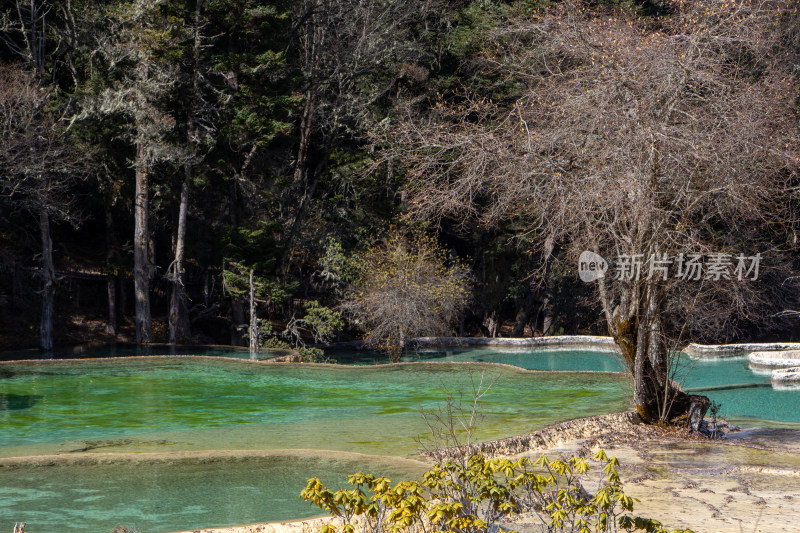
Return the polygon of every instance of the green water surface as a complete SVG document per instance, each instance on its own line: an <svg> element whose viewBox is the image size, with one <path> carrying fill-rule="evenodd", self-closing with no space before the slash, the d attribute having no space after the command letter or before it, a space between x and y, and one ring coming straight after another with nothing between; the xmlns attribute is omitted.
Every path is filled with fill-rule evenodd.
<svg viewBox="0 0 800 533"><path fill-rule="evenodd" d="M440 363L358 367L318 365L270 365L233 360L158 357L151 358L3 364L0 388L0 456L18 455L22 446L40 453L48 451L113 451L115 447L135 448L138 441L150 451L158 449L306 448L339 450L387 455L406 455L416 452L415 437L426 430L418 411L437 409L449 395L463 393L470 399L482 376L486 386L490 380L496 380L484 397L479 438L492 439L528 432L558 420L619 410L627 407L627 381L623 376L610 374L533 373L501 366Z"/></svg>
<svg viewBox="0 0 800 533"><path fill-rule="evenodd" d="M0 466L0 529L11 532L14 522L27 522L26 530L38 533L107 533L117 526L134 526L141 533L163 532L248 523L266 520L287 520L319 515L323 513L297 497L309 477L318 477L328 486L335 489L345 488L348 475L360 471L379 472L395 481L418 478L424 470L424 464L388 458L340 453L335 454L286 453L260 456L217 459L172 459L168 461L135 460L74 465Z"/></svg>
<svg viewBox="0 0 800 533"><path fill-rule="evenodd" d="M628 380L623 375L606 373L541 373L488 364L425 363L362 367L324 365L268 364L241 360L186 357L136 358L0 363L0 457L83 452L94 453L100 464L0 466L0 528L10 529L14 521L27 521L31 531L108 531L115 525L136 525L142 533L297 518L319 514L319 510L295 500L308 477L323 474L335 482L358 470L383 469L369 460L337 462L342 452L357 452L380 456L415 456L427 430L419 410L437 410L447 402L471 401L474 391L491 386L480 402L483 416L475 438L485 440L522 434L567 418L617 411L629 406ZM298 458L204 461L186 459L129 464L95 454L106 452L179 452L198 450L295 450ZM406 467L394 470L401 478L414 474Z"/></svg>
<svg viewBox="0 0 800 533"><path fill-rule="evenodd" d="M429 349L405 352L400 359L404 362L430 362L435 361L501 363L531 370L552 371L594 371L617 372L624 371L624 364L614 352L602 349L560 348L530 348L493 346L491 347L458 347ZM340 364L356 365L386 364L389 356L381 353L368 351L330 351L330 356L336 359Z"/></svg>
<svg viewBox="0 0 800 533"><path fill-rule="evenodd" d="M320 514L318 510L296 499L307 478L317 474L339 487L348 474L362 469L404 478L416 476L423 466L397 458L415 457L427 431L419 411L440 409L448 399L470 401L474 389L493 384L483 398L477 439L486 440L523 434L561 420L626 409L630 392L627 375L606 372L622 370L618 358L608 351L474 348L411 353L403 357L409 364L383 365L384 355L361 352L331 354L344 365L270 365L241 359L249 353L221 348L212 352L227 359L196 357L155 357L0 363L0 457L87 453L98 461L84 464L35 464L10 466L0 461L0 530L26 520L31 531L108 531L116 525L135 525L143 533L300 518ZM800 391L773 391L765 377L748 370L745 358L702 361L681 360L678 376L686 387L722 404L721 414L742 425L784 425L795 428L800 422ZM145 459L153 452L214 452L218 450L243 450L244 457L211 459L169 454L158 460ZM103 459L103 452L133 452L141 461ZM574 370L607 371L603 373L579 373ZM522 369L559 371L534 373Z"/></svg>
<svg viewBox="0 0 800 533"><path fill-rule="evenodd" d="M800 427L800 389L788 390L777 390L772 388L768 375L758 374L749 369L746 357L694 360L681 354L676 365L675 379L687 390L705 395L721 406L719 414L732 423L750 427L755 426ZM556 349L496 347L464 348L432 349L404 354L403 361L493 362L506 364L526 369L549 371L623 371L624 367L618 355L607 350L585 348ZM373 352L349 352L331 352L342 364L375 364L385 362L387 356Z"/></svg>

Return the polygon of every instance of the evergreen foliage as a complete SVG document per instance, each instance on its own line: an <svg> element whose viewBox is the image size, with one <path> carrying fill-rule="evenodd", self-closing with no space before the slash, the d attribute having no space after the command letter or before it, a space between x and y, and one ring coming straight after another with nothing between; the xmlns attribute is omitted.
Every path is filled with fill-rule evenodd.
<svg viewBox="0 0 800 533"><path fill-rule="evenodd" d="M595 117L601 112L632 122L629 101L636 100L640 118L665 109L675 93L681 118L666 122L672 139L698 138L714 124L691 125L694 116L712 117L721 110L766 109L759 131L760 183L786 183L784 200L771 202L767 190L754 189L766 231L733 232L731 223L697 209L682 223L687 232L733 249L747 240L772 251L773 267L756 290L740 290L730 298L699 299L684 331L696 336L712 330L715 342L791 332L792 318L774 312L793 307L797 286L786 274L795 264L792 138L783 127L796 119L794 79L800 42L797 7L786 1L767 4L773 24L711 25L702 22L746 17L755 8L745 1L688 3L679 0L574 2L474 0L191 0L169 1L117 0L11 0L0 5L0 68L10 80L28 79L40 94L39 124L21 136L3 129L2 211L0 215L0 340L9 347L34 344L43 313L53 315L55 342L72 342L84 333L67 329L72 314L108 322L109 334L130 338L133 315L140 341L154 340L148 321L169 319L171 340L242 343L244 276L255 270L260 313L282 330L311 300L330 310L355 296L368 268L394 270L377 256L376 237L395 225L413 226L421 207L469 199L471 211L434 217L432 245L470 268L472 282L433 290L419 305L418 320L448 325L421 329L395 324L396 333L367 338L385 347L403 345L408 335L451 333L455 316L464 334L501 335L608 332L598 317L602 307L577 278L564 232L552 232L548 247L539 238L556 223L556 216L529 217L548 195L534 197L517 188L519 180L496 180L491 186L459 187L460 179L481 168L491 175L544 176L523 171L532 159L549 159L565 177L603 161L618 174L639 158L643 128L630 130L637 140L615 155L602 149L590 123L607 126L605 139L625 138L626 133ZM413 162L419 153L402 127L413 122L441 127L439 133L465 133L485 126L494 136L473 136L465 152L476 157L462 169L446 144L425 142L426 156L442 156L454 165L445 184L419 194L419 184L440 174L416 172ZM744 125L715 129L691 162L688 148L675 151L695 174L742 167ZM658 77L673 58L669 48L652 44L671 40L701 44L715 64L704 67L688 56L674 76ZM351 338L376 327L352 311L336 338ZM588 212L566 195L560 215L595 213L601 221L615 206ZM33 171L25 173L8 152L24 140ZM52 255L53 277L46 282L32 274ZM725 207L713 194L695 204L708 211ZM585 88L580 98L565 98L568 83ZM582 35L610 53L592 56ZM569 116L558 117L555 98L568 103ZM659 162L665 173L672 160L663 156ZM664 328L684 327L671 319Z"/></svg>

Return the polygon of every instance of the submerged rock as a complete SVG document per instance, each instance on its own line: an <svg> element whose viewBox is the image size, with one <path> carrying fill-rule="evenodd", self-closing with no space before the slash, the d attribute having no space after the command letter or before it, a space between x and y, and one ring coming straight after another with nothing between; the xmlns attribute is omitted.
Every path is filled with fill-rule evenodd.
<svg viewBox="0 0 800 533"><path fill-rule="evenodd" d="M262 361L270 363L302 363L306 361L303 356L298 353L291 353L284 355L276 356L264 359Z"/></svg>

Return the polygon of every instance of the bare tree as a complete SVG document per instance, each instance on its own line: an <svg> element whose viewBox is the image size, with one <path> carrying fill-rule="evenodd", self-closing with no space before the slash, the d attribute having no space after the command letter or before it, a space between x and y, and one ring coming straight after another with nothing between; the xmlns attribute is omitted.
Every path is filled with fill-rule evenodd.
<svg viewBox="0 0 800 533"><path fill-rule="evenodd" d="M470 287L466 269L458 264L448 264L442 251L431 238L419 235L409 239L395 232L383 242L367 251L362 258L361 273L340 308L352 316L358 324L366 330L365 344L388 351L394 363L398 361L408 340L416 336L447 335L452 325L462 312L468 301Z"/></svg>
<svg viewBox="0 0 800 533"><path fill-rule="evenodd" d="M15 0L0 7L0 43L22 60L23 64L34 75L23 75L9 67L3 72L9 84L5 93L5 132L12 138L5 150L10 170L5 178L11 184L12 196L17 192L17 199L27 197L22 203L37 211L42 249L42 308L40 328L40 347L47 351L52 350L54 302L56 281L50 225L51 217L76 223L78 218L72 211L68 195L59 196L78 172L79 164L72 160L62 128L52 116L43 110L53 91L45 80L47 64L55 63L55 57L64 54L65 37L62 31L72 14L71 2L65 2L57 8L47 0ZM19 146L28 146L28 157L19 157L25 153ZM54 163L52 173L47 166L50 162ZM31 127L30 131L24 131L26 125ZM13 105L22 106L14 110Z"/></svg>
<svg viewBox="0 0 800 533"><path fill-rule="evenodd" d="M44 72L48 34L46 30L48 19L53 19L53 4L46 0L14 0L6 3L0 10L0 41L34 70L40 78Z"/></svg>
<svg viewBox="0 0 800 533"><path fill-rule="evenodd" d="M40 329L40 347L49 352L53 347L53 320L56 277L50 228L51 219L78 224L80 217L73 204L71 186L85 171L74 150L74 145L66 135L63 124L47 108L50 95L41 86L38 75L24 71L20 65L12 66L0 66L0 137L3 141L0 145L0 188L3 203L13 211L29 212L37 217L40 229L42 258L42 309Z"/></svg>
<svg viewBox="0 0 800 533"><path fill-rule="evenodd" d="M686 310L698 301L724 294L743 309L760 290L753 267L755 256L791 220L786 205L794 190L800 158L794 106L798 86L787 72L782 38L786 20L793 12L791 2L711 1L689 2L677 0L662 3L668 15L647 19L623 8L593 7L578 1L566 2L533 19L508 21L488 38L483 65L501 71L525 88L509 107L465 94L456 106L441 101L432 113L422 114L410 108L382 141L396 144L385 156L404 161L411 176L410 205L417 216L444 216L493 224L511 217L527 223L525 235L539 248L550 239L565 244L575 260L584 250L618 261L597 283L599 300L610 332L621 350L634 383L634 405L645 420L670 420L695 408L702 417L708 399L688 396L669 377L670 348L686 329ZM691 260L700 265L687 276Z"/></svg>

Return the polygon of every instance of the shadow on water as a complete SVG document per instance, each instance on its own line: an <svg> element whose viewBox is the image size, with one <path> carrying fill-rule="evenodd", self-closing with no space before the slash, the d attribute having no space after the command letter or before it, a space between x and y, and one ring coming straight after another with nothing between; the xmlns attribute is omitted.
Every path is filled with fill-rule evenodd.
<svg viewBox="0 0 800 533"><path fill-rule="evenodd" d="M30 408L36 404L41 398L41 396L35 395L23 395L7 393L0 393L0 411L21 410Z"/></svg>
<svg viewBox="0 0 800 533"><path fill-rule="evenodd" d="M753 388L772 388L772 383L768 379L767 381L761 382L746 383L732 384L714 385L690 388L684 390L689 393L695 394L713 391L731 390Z"/></svg>

